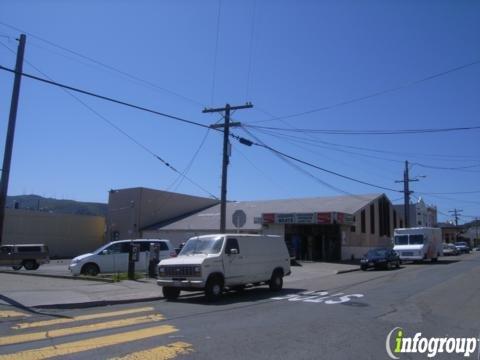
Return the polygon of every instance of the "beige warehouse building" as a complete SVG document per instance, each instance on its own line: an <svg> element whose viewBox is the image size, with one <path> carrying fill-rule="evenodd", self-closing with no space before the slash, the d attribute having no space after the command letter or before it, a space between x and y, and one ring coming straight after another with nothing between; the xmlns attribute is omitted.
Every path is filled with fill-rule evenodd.
<svg viewBox="0 0 480 360"><path fill-rule="evenodd" d="M403 225L403 215L397 213L390 201L384 194L357 195L278 200L227 202L227 232L270 234L283 236L287 244L299 259L315 261L335 261L361 257L369 248L381 246L390 246L394 228ZM217 200L141 188L115 190L110 193L107 226L110 239L136 237L169 239L176 246L193 236L205 234L218 233L220 221L220 206ZM232 218L235 213L246 221L234 223Z"/></svg>
<svg viewBox="0 0 480 360"><path fill-rule="evenodd" d="M89 252L101 246L105 241L105 218L101 216L95 216L64 214L18 209L6 209L4 230L3 237L3 244L14 244L43 243L49 247L50 256L55 258L68 258Z"/></svg>

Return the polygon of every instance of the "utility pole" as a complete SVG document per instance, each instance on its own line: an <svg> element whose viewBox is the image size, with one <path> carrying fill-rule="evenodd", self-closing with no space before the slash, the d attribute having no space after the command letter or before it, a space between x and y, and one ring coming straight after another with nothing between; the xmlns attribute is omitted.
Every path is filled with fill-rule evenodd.
<svg viewBox="0 0 480 360"><path fill-rule="evenodd" d="M459 214L460 213L464 211L460 209L454 209L449 211L447 211L454 214L453 217L454 215L455 222L455 226L458 226Z"/></svg>
<svg viewBox="0 0 480 360"><path fill-rule="evenodd" d="M408 165L409 167L408 161L405 161L405 165L404 176L403 180L394 181L397 183L404 183L404 191L403 189L404 197L404 212L405 228L409 228L410 226L410 221L409 217L410 213L409 209L410 201L410 195L414 192L409 190L409 184L410 182L419 181L419 179L410 179L409 176L409 170Z"/></svg>
<svg viewBox="0 0 480 360"><path fill-rule="evenodd" d="M229 140L230 131L230 127L236 127L241 126L241 122L230 122L230 116L232 110L248 109L254 106L248 102L244 105L238 106L231 106L228 104L223 108L204 108L203 113L225 112L224 120L225 120L223 124L213 124L209 127L213 129L223 128L224 135L223 140L223 149L222 172L221 197L220 229L220 233L225 233L226 229L226 212L227 190L227 176L230 153L231 153L231 148Z"/></svg>
<svg viewBox="0 0 480 360"><path fill-rule="evenodd" d="M8 187L10 169L14 138L16 119L22 74L23 70L23 62L26 39L26 35L21 33L17 53L15 72L14 83L12 94L10 111L7 134L6 138L1 178L0 183L0 244L2 244L6 202Z"/></svg>

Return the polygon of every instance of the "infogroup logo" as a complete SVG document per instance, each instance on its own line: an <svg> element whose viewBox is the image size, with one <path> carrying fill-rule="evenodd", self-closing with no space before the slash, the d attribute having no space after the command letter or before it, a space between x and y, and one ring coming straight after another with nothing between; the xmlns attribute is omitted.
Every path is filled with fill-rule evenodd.
<svg viewBox="0 0 480 360"><path fill-rule="evenodd" d="M386 350L389 357L394 360L399 359L402 353L413 353L426 354L428 358L432 358L441 353L464 355L462 357L470 357L478 347L479 339L474 337L470 338L460 338L446 337L440 338L434 337L430 338L422 337L422 333L418 332L413 337L406 337L403 329L399 327L396 327L388 333L386 340Z"/></svg>

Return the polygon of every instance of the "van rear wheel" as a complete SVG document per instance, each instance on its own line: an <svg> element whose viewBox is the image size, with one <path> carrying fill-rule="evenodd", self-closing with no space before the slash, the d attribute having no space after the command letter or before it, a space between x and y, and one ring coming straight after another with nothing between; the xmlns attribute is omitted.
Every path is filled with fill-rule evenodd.
<svg viewBox="0 0 480 360"><path fill-rule="evenodd" d="M23 265L21 264L19 265L13 265L12 268L13 270L17 271L21 269Z"/></svg>
<svg viewBox="0 0 480 360"><path fill-rule="evenodd" d="M26 260L23 262L23 266L24 266L26 270L35 270L39 268L39 264L34 260Z"/></svg>
<svg viewBox="0 0 480 360"><path fill-rule="evenodd" d="M282 289L283 285L283 275L280 271L276 270L277 271L274 271L269 282L269 287L271 291L279 291Z"/></svg>

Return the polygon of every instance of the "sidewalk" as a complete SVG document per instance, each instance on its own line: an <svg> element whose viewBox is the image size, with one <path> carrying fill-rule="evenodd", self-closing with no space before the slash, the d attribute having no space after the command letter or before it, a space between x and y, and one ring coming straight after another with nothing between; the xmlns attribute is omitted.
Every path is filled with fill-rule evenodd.
<svg viewBox="0 0 480 360"><path fill-rule="evenodd" d="M128 280L112 283L99 282L98 278L94 280L69 277L64 264L55 263L40 267L37 271L21 271L13 273L3 267L0 271L0 304L8 304L17 306L34 307L76 308L145 301L153 301L163 299L161 288L156 283L156 279L143 279L135 281ZM292 274L284 279L286 285L297 281L323 277L358 270L358 265L351 265L328 263L311 263L306 262L298 264L301 266L292 266Z"/></svg>

